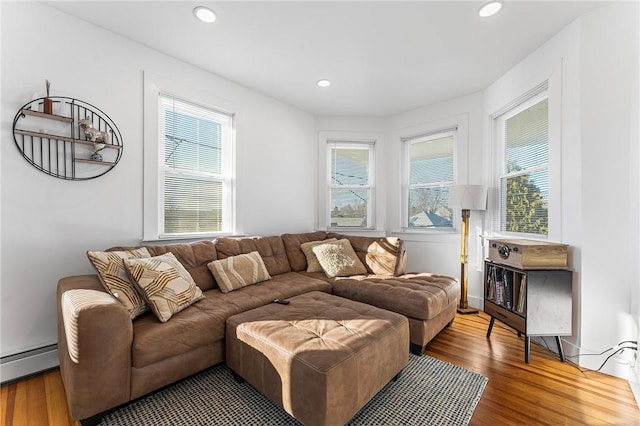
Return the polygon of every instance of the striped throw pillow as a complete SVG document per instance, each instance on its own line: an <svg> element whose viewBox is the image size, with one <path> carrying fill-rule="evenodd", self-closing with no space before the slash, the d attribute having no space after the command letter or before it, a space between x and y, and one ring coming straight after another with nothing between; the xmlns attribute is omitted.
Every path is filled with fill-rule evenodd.
<svg viewBox="0 0 640 426"><path fill-rule="evenodd" d="M258 251L254 251L249 253L230 257L223 259L210 262L207 266L215 278L222 292L227 293L234 290L267 280L271 278Z"/></svg>
<svg viewBox="0 0 640 426"><path fill-rule="evenodd" d="M130 276L136 283L152 311L161 322L166 322L174 315L204 297L201 289L197 286L189 273L173 254L169 252L160 256L138 259L128 259L123 262Z"/></svg>
<svg viewBox="0 0 640 426"><path fill-rule="evenodd" d="M93 251L87 251L87 256L99 275L100 280L106 290L110 293L127 308L132 319L147 311L148 307L130 279L126 271L124 264L124 259L141 258L149 258L150 254L146 248L140 248L135 250L123 251L109 251L105 252Z"/></svg>

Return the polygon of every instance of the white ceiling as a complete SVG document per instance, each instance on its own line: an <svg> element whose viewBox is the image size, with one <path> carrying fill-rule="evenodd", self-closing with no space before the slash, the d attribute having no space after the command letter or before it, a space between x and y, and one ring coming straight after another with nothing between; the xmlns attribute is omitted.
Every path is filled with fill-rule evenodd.
<svg viewBox="0 0 640 426"><path fill-rule="evenodd" d="M485 19L478 17L477 11L484 1L450 1L256 1L199 2L183 1L46 1L53 7L133 40L314 114L349 116L386 116L482 90L577 17L608 2L590 1L537 1L507 0L499 15ZM211 25L195 20L192 11L195 5L205 5L217 12L218 20ZM332 86L320 89L314 82L322 78L331 79Z"/></svg>

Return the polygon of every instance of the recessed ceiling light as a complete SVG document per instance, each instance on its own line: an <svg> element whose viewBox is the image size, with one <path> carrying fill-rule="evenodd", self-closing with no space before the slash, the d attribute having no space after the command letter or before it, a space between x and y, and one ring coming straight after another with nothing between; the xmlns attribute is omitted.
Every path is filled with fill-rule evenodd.
<svg viewBox="0 0 640 426"><path fill-rule="evenodd" d="M330 86L331 82L329 80L325 79L320 79L322 80L318 80L316 84L321 87L326 87Z"/></svg>
<svg viewBox="0 0 640 426"><path fill-rule="evenodd" d="M215 21L216 19L216 14L210 9L206 7L202 6L199 6L194 8L193 12L196 17L202 21L207 23L211 23Z"/></svg>
<svg viewBox="0 0 640 426"><path fill-rule="evenodd" d="M498 1L493 1L486 4L479 9L478 13L480 17L489 17L495 15L502 7L502 2Z"/></svg>

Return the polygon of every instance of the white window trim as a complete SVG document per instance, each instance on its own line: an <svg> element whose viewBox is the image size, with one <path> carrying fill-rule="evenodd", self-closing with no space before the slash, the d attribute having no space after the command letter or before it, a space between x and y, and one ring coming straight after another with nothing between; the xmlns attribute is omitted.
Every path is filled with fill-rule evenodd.
<svg viewBox="0 0 640 426"><path fill-rule="evenodd" d="M384 138L384 134L374 133L327 131L320 131L318 138L318 214L316 227L320 230L343 232L373 231L383 229L381 204L377 196L377 184L379 175L381 171L380 157L377 153ZM370 193L369 210L371 215L369 227L330 227L330 194L329 190L330 184L330 167L328 159L329 145L335 142L346 145L350 143L362 145L368 144L373 146L369 152L370 158L370 172L369 181Z"/></svg>
<svg viewBox="0 0 640 426"><path fill-rule="evenodd" d="M229 214L224 216L227 228L225 232L190 233L176 234L163 234L162 225L163 216L161 212L164 202L161 196L162 192L162 174L160 168L160 160L162 152L162 145L159 141L160 129L160 94L167 95L203 106L233 117L231 141L235 141L237 132L238 107L233 103L202 91L144 71L144 139L143 174L144 178L143 191L143 241L174 240L202 238L214 238L220 236L234 234L235 228L235 142L231 143L230 152L225 165L229 171L226 175L230 180L230 194L224 201Z"/></svg>
<svg viewBox="0 0 640 426"><path fill-rule="evenodd" d="M402 174L400 215L399 232L393 232L399 234L444 234L457 233L461 223L459 209L454 210L453 217L453 226L449 228L430 228L424 229L408 227L409 170L407 141L420 137L455 130L454 145L453 149L454 179L453 184L468 183L468 143L469 139L468 114L462 114L404 129L398 133L401 148L400 169Z"/></svg>
<svg viewBox="0 0 640 426"><path fill-rule="evenodd" d="M552 72L547 79L505 105L489 116L490 139L493 152L491 180L493 187L488 200L488 208L493 214L486 216L490 236L497 237L523 238L539 240L562 241L562 108L562 72L561 67ZM499 181L504 165L502 139L500 144L496 143L497 125L497 119L506 113L517 108L535 98L541 101L544 97L548 98L549 112L548 120L549 148L549 154L548 169L549 173L548 214L548 235L509 232L500 230L499 187Z"/></svg>

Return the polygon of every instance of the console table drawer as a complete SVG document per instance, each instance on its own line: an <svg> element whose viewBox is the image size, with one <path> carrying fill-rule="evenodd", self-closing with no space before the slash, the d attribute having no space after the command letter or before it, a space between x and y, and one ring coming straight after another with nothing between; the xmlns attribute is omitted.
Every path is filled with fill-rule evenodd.
<svg viewBox="0 0 640 426"><path fill-rule="evenodd" d="M523 333L526 333L525 324L525 318L507 310L485 299L484 307L484 311L489 315L498 319L502 322Z"/></svg>

